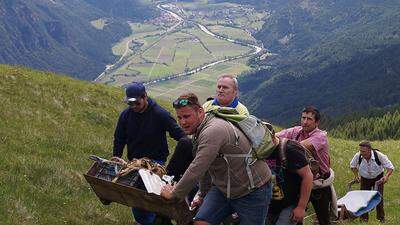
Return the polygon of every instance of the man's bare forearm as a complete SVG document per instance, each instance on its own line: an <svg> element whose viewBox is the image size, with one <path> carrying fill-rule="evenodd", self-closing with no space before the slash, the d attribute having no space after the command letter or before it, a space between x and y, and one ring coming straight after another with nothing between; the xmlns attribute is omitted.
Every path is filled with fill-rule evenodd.
<svg viewBox="0 0 400 225"><path fill-rule="evenodd" d="M393 171L393 169L387 169L387 171L385 176L386 178L385 177L386 180L392 175Z"/></svg>
<svg viewBox="0 0 400 225"><path fill-rule="evenodd" d="M351 169L353 173L356 178L359 176L358 172L358 168L354 167L355 168L351 168Z"/></svg>
<svg viewBox="0 0 400 225"><path fill-rule="evenodd" d="M300 191L300 196L298 204L298 207L304 208L306 207L309 200L310 195L312 188L312 186L313 176L309 166L307 166L297 170L297 172L302 178L301 186Z"/></svg>

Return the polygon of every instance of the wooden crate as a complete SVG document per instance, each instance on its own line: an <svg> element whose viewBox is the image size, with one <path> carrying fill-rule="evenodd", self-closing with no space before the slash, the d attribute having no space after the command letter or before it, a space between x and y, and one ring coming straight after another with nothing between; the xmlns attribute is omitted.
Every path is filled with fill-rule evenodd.
<svg viewBox="0 0 400 225"><path fill-rule="evenodd" d="M114 202L128 206L150 211L155 213L175 220L178 225L185 225L190 224L195 214L195 212L189 210L187 203L184 201L174 201L166 200L159 196L134 187L127 186L122 184L116 183L96 177L97 172L101 169L99 162L95 162L89 170L84 176L97 196L103 204Z"/></svg>

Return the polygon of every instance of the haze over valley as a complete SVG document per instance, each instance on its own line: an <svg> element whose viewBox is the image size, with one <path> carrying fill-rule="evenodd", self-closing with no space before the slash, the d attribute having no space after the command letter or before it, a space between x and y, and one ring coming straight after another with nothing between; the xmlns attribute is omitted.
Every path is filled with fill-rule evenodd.
<svg viewBox="0 0 400 225"><path fill-rule="evenodd" d="M272 123L277 130L299 124L299 115L305 105L315 105L322 114L320 128L327 131L331 167L335 173L334 185L338 199L348 192L347 185L355 176L349 168L349 162L357 151L361 140L367 139L391 160L396 169L385 187L385 225L400 225L399 165L400 158L400 0L390 0L180 0L0 0L0 139L0 225L100 224L109 225L134 224L131 209L116 202L106 206L101 203L83 176L93 163L89 158L92 154L107 159L112 158L114 134L119 114L126 108L124 86L134 80L145 83L149 96L176 117L171 101L186 90L196 93L202 101L215 94L216 78L221 74L237 74L239 85L239 99L253 115ZM343 225L380 225L372 211L368 224L359 220L343 221ZM312 225L314 211L310 206L303 224ZM168 137L169 153L174 151L176 142Z"/></svg>
<svg viewBox="0 0 400 225"><path fill-rule="evenodd" d="M251 57L255 55L259 56L267 53L260 43L252 36L262 25L262 19L268 16L265 12L255 10L254 7L230 3L222 3L212 4L203 2L157 4L156 8L161 12L160 16L142 23L131 23L132 35L114 47L114 52L121 54L121 58L113 65L108 65L106 70L97 78L96 82L119 86L131 81L143 81L149 86L150 94L170 101L185 90L196 90L200 95L204 99L214 94L214 85L216 77L220 74L225 73L239 74L249 69L246 62Z"/></svg>
<svg viewBox="0 0 400 225"><path fill-rule="evenodd" d="M0 14L1 43L0 62L62 73L77 78L120 87L132 81L146 82L150 95L156 98L170 101L185 90L193 90L203 99L213 95L216 76L226 73L238 75L240 82L241 99L255 115L285 126L297 121L297 113L304 105L313 104L321 109L330 122L329 129L339 125L336 118L354 113L360 118L370 114L371 110L386 112L396 109L400 97L399 56L400 2L391 0L377 1L372 0L340 1L331 2L303 0L295 1L216 0L174 1L132 0L99 1L85 0L57 0L51 1L39 0L30 2L5 0L0 3L2 10Z"/></svg>

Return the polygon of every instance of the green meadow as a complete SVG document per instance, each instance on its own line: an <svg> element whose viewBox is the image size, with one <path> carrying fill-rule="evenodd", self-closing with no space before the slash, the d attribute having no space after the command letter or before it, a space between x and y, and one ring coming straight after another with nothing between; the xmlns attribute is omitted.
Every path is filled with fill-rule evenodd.
<svg viewBox="0 0 400 225"><path fill-rule="evenodd" d="M101 19L94 20L90 22L92 26L96 28L97 29L101 30L106 26L107 22L107 20L103 18L99 18Z"/></svg>
<svg viewBox="0 0 400 225"><path fill-rule="evenodd" d="M234 27L244 29L242 30L249 29L260 30L264 23L263 19L269 16L265 11L259 10L255 10L254 8L234 3L223 2L219 3L215 3L208 1L196 1L194 2L180 2L176 4L183 8L186 16L191 16L196 21L203 24L208 26L217 25L221 25L229 27Z"/></svg>
<svg viewBox="0 0 400 225"><path fill-rule="evenodd" d="M400 164L400 155L398 154L400 149L400 140L386 140L384 141L376 141L372 142L374 148L378 148L389 157L395 167L395 170L384 188L384 202L386 218L386 224L391 224L395 225L400 223L400 215L397 213L400 208L400 191L399 193L400 182L398 168ZM334 138L329 138L331 160L332 166L335 172L335 180L334 185L338 198L344 196L347 192L347 183L352 180L354 176L352 172L350 171L349 166L350 161L354 155L358 150L358 144L361 140L346 140ZM380 224L376 218L376 214L375 210L370 214L369 223L367 224L375 225ZM357 220L346 223L347 224L366 224ZM353 185L353 189L359 189L359 184ZM308 220L308 224L311 224L311 219Z"/></svg>
<svg viewBox="0 0 400 225"><path fill-rule="evenodd" d="M214 33L216 33L220 35L225 36L232 39L237 39L244 40L252 42L254 42L256 41L254 37L253 37L247 32L241 29L232 27L223 26L219 25L214 25L216 26L209 26L208 28Z"/></svg>
<svg viewBox="0 0 400 225"><path fill-rule="evenodd" d="M143 23L129 23L132 31L131 35L123 39L113 47L113 53L123 58L97 82L117 87L133 81L147 81L164 78L174 74L178 74L206 64L230 57L246 54L253 50L250 48L213 37L200 30L198 26L191 22L185 22L171 31L167 32L168 28L172 27L177 22L162 16L154 20L149 20ZM190 3L175 3L182 9L181 14L191 20L205 25L213 32L225 37L254 43L256 41L248 31L257 29L252 25L259 22L267 15L251 8L231 3L220 3L212 4L207 1L198 1ZM244 58L219 64L188 77L153 84L149 89L150 94L161 98L170 101L184 91L196 87L200 92L200 97L205 98L214 94L214 84L210 84L222 73L231 73L237 75L250 69L247 65L248 58ZM228 21L220 18L229 14L233 19Z"/></svg>
<svg viewBox="0 0 400 225"><path fill-rule="evenodd" d="M0 199L0 224L11 225L17 224L34 225L75 224L83 225L96 224L120 225L134 223L128 207L114 203L108 206L102 205L82 175L88 170L92 163L88 158L92 154L107 158L111 157L113 134L116 121L120 112L125 106L123 102L123 89L75 80L69 77L17 67L0 65L0 100L2 104L0 108ZM332 164L336 174L335 187L339 198L346 193L346 184L353 178L349 168L349 161L357 150L358 141L329 138ZM385 187L385 205L387 224L394 225L399 224L400 196L398 189L400 185L399 174L396 170ZM400 164L400 140L373 141L373 145L389 156L396 167ZM184 79L182 83L188 82L187 88L197 92L208 92L200 88L212 85L213 80L208 78L209 74L201 73L202 79L189 81ZM162 100L161 96L156 99L172 113L171 104ZM379 224L375 219L374 211L368 224ZM173 89L174 84L166 84L165 88ZM343 224L364 224L356 221ZM175 142L170 141L171 152ZM309 218L305 224L312 224Z"/></svg>
<svg viewBox="0 0 400 225"><path fill-rule="evenodd" d="M181 94L185 92L192 91L196 93L201 101L205 101L209 97L215 94L216 85L216 81L217 77L221 74L238 74L251 68L245 65L245 59L222 63L212 68L207 69L193 75L169 81L162 82L162 85L149 85L147 88L150 96L171 102L175 99Z"/></svg>
<svg viewBox="0 0 400 225"><path fill-rule="evenodd" d="M169 76L173 74L177 74L224 58L244 54L251 51L250 48L231 43L227 41L221 40L207 35L197 27L191 27L173 33L168 35L160 36L152 33L156 31L150 31L151 35L142 35L148 31L140 32L124 39L118 44L113 49L115 53L122 54L126 45L133 40L137 47L135 48L130 47L129 53L127 54L123 64L115 69L113 73L106 75L100 82L106 83L111 85L118 86L133 81L146 81Z"/></svg>

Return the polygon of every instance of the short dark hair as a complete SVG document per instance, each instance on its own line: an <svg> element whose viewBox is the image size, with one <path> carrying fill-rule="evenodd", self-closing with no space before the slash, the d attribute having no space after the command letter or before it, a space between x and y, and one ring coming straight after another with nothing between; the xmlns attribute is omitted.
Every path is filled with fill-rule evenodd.
<svg viewBox="0 0 400 225"><path fill-rule="evenodd" d="M364 147L369 147L367 148L372 149L372 145L371 145L370 141L366 140L364 140L360 142L359 145L359 146Z"/></svg>
<svg viewBox="0 0 400 225"><path fill-rule="evenodd" d="M312 106L306 106L302 111L302 113L312 113L314 116L316 122L319 121L320 121L321 117L321 115L319 111L316 107Z"/></svg>
<svg viewBox="0 0 400 225"><path fill-rule="evenodd" d="M173 107L176 108L182 107L179 105L181 104L175 104L178 103L182 100L187 100L185 105L183 106L188 106L197 110L197 109L202 108L202 106L199 101L197 95L192 92L188 92L181 94L173 103Z"/></svg>

